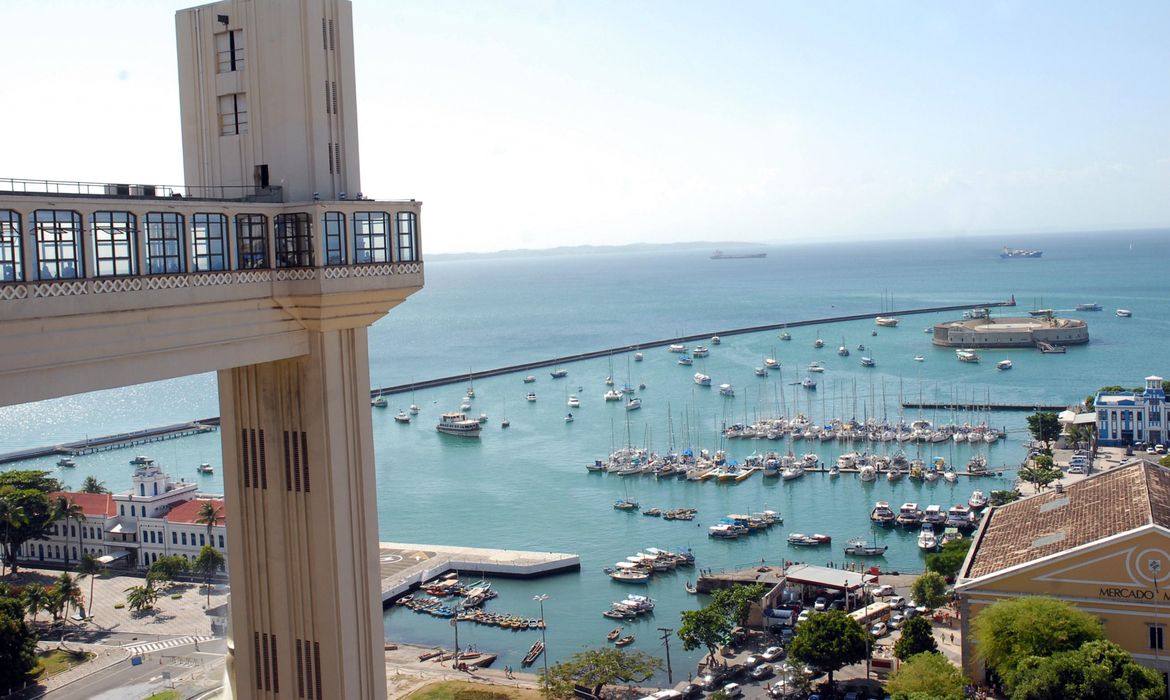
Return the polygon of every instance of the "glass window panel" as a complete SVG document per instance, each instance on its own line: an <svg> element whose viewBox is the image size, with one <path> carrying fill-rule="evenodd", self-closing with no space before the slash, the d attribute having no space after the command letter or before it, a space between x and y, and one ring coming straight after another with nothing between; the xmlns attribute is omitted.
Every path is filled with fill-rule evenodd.
<svg viewBox="0 0 1170 700"><path fill-rule="evenodd" d="M173 212L149 212L145 219L148 274L177 274L185 271L183 258L184 240L183 216Z"/></svg>
<svg viewBox="0 0 1170 700"><path fill-rule="evenodd" d="M136 244L136 218L132 213L108 211L94 213L91 217L91 228L95 249L95 273L98 277L121 276L136 274L136 263L133 252Z"/></svg>
<svg viewBox="0 0 1170 700"><path fill-rule="evenodd" d="M82 256L82 229L81 216L77 212L56 210L38 210L33 213L32 220L33 237L36 245L37 267L38 279L43 280L76 278L84 276Z"/></svg>
<svg viewBox="0 0 1170 700"><path fill-rule="evenodd" d="M267 217L260 214L238 214L236 218L237 262L239 269L261 269L270 267L268 255L268 240Z"/></svg>
<svg viewBox="0 0 1170 700"><path fill-rule="evenodd" d="M226 215L198 213L192 216L192 241L194 249L193 270L198 272L213 271L220 271L228 269L226 252L227 248L227 235L228 221Z"/></svg>
<svg viewBox="0 0 1170 700"><path fill-rule="evenodd" d="M417 226L416 215L412 212L397 212L396 217L397 243L398 248L397 255L397 262L415 261L417 254L416 230Z"/></svg>
<svg viewBox="0 0 1170 700"><path fill-rule="evenodd" d="M310 216L306 213L279 214L275 218L275 239L277 268L301 267L312 267L314 263Z"/></svg>
<svg viewBox="0 0 1170 700"><path fill-rule="evenodd" d="M341 265L346 264L345 216L339 212L327 212L324 216L324 228L326 259L326 265Z"/></svg>
<svg viewBox="0 0 1170 700"><path fill-rule="evenodd" d="M17 212L10 210L0 210L0 282L24 281L22 240L21 235L20 216Z"/></svg>
<svg viewBox="0 0 1170 700"><path fill-rule="evenodd" d="M356 212L353 216L354 240L354 263L377 263L390 261L389 244L389 215L385 212Z"/></svg>

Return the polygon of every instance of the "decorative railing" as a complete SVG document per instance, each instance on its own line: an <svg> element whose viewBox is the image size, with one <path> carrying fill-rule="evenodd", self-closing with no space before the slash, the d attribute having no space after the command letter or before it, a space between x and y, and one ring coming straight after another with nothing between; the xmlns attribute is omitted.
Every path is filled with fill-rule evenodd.
<svg viewBox="0 0 1170 700"><path fill-rule="evenodd" d="M255 200L273 202L282 201L282 189L278 186L267 187L249 186L184 186L117 183L101 183L78 181L39 180L11 178L0 178L0 194L47 194L51 195L95 197L185 198L206 200L245 201Z"/></svg>

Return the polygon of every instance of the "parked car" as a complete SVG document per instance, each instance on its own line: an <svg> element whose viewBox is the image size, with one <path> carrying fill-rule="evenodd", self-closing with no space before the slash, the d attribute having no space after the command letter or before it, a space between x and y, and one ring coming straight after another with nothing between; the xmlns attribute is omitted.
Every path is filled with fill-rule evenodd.
<svg viewBox="0 0 1170 700"><path fill-rule="evenodd" d="M878 638L883 637L889 632L885 622L877 622L872 626L870 631L873 636Z"/></svg>
<svg viewBox="0 0 1170 700"><path fill-rule="evenodd" d="M773 666L765 663L757 666L750 671L750 677L754 680L762 680L771 676L774 672Z"/></svg>
<svg viewBox="0 0 1170 700"><path fill-rule="evenodd" d="M898 610L906 607L906 599L902 596L892 596L887 602L893 609Z"/></svg>
<svg viewBox="0 0 1170 700"><path fill-rule="evenodd" d="M845 601L841 599L834 599L829 605L828 610L845 610Z"/></svg>
<svg viewBox="0 0 1170 700"><path fill-rule="evenodd" d="M719 687L719 684L722 679L721 674L713 673L708 673L698 679L699 683L704 690L711 691Z"/></svg>
<svg viewBox="0 0 1170 700"><path fill-rule="evenodd" d="M681 691L683 698L687 700L693 700L701 696L703 690L701 686L695 683L689 683Z"/></svg>
<svg viewBox="0 0 1170 700"><path fill-rule="evenodd" d="M747 657L744 663L749 669L753 669L758 666L766 662L766 659L760 654L754 654Z"/></svg>
<svg viewBox="0 0 1170 700"><path fill-rule="evenodd" d="M761 655L765 660L770 662L775 661L783 657L784 653L783 647L777 646L773 646L767 648Z"/></svg>
<svg viewBox="0 0 1170 700"><path fill-rule="evenodd" d="M786 644L791 642L795 635L795 630L791 627L783 627L780 632L781 640Z"/></svg>
<svg viewBox="0 0 1170 700"><path fill-rule="evenodd" d="M816 599L814 603L814 611L822 611L826 610L828 603L827 599L822 596Z"/></svg>
<svg viewBox="0 0 1170 700"><path fill-rule="evenodd" d="M1070 465L1066 472L1069 474L1085 474L1087 469L1082 465L1077 464L1075 465Z"/></svg>
<svg viewBox="0 0 1170 700"><path fill-rule="evenodd" d="M894 595L895 591L894 587L888 584L884 584L874 589L872 593L874 597L885 597Z"/></svg>
<svg viewBox="0 0 1170 700"><path fill-rule="evenodd" d="M889 622L889 627L893 629L900 629L904 623L906 619L905 615L899 612L892 615Z"/></svg>
<svg viewBox="0 0 1170 700"><path fill-rule="evenodd" d="M810 610L802 610L797 619L797 624L806 621L811 614Z"/></svg>
<svg viewBox="0 0 1170 700"><path fill-rule="evenodd" d="M1157 454L1157 450L1153 447L1148 447L1145 452L1149 455L1153 455Z"/></svg>
<svg viewBox="0 0 1170 700"><path fill-rule="evenodd" d="M1166 449L1165 445L1161 444L1156 444L1155 447L1156 452L1160 454L1164 454L1166 453Z"/></svg>
<svg viewBox="0 0 1170 700"><path fill-rule="evenodd" d="M722 690L726 697L731 698L742 697L742 688L738 683L732 682L723 686Z"/></svg>

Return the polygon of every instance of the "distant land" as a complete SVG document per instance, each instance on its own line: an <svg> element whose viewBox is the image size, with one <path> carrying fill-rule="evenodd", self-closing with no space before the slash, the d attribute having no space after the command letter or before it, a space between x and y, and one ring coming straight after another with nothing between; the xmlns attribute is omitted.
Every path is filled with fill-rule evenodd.
<svg viewBox="0 0 1170 700"><path fill-rule="evenodd" d="M425 254L427 261L442 260L480 259L510 257L527 257L569 255L584 255L676 250L705 250L709 252L719 249L729 253L750 252L762 252L774 244L743 242L717 242L690 241L684 242L658 244L648 243L637 243L622 245L596 245L562 246L550 248L533 249L529 248L475 253L447 253Z"/></svg>

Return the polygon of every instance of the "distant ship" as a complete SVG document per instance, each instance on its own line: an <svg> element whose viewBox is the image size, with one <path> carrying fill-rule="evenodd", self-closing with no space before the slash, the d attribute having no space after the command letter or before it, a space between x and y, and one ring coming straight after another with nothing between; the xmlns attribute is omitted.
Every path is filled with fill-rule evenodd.
<svg viewBox="0 0 1170 700"><path fill-rule="evenodd" d="M1004 259L1013 258L1040 258L1044 251L1027 249L1011 249L1005 246L1000 253L1000 257Z"/></svg>
<svg viewBox="0 0 1170 700"><path fill-rule="evenodd" d="M766 257L767 253L760 253L738 254L725 253L717 249L710 257L712 259L761 259Z"/></svg>

